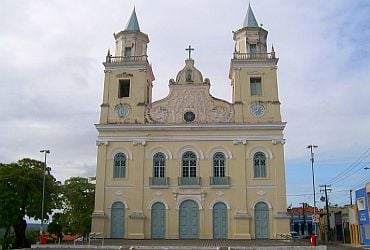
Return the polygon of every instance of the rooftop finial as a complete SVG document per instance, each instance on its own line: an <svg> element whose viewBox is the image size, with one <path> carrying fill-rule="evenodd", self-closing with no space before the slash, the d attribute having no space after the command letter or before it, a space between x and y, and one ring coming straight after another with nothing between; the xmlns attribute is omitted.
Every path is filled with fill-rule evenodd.
<svg viewBox="0 0 370 250"><path fill-rule="evenodd" d="M189 55L189 59L188 57L189 61L191 58L191 51L194 51L194 47L193 49L191 46L190 44L189 47L184 50L188 51Z"/></svg>
<svg viewBox="0 0 370 250"><path fill-rule="evenodd" d="M128 31L140 31L140 29L137 17L136 15L135 6L134 7L134 8L132 12L131 16L126 26L125 30Z"/></svg>
<svg viewBox="0 0 370 250"><path fill-rule="evenodd" d="M259 27L256 19L252 10L250 3L249 4L248 8L243 24L243 28L246 27Z"/></svg>

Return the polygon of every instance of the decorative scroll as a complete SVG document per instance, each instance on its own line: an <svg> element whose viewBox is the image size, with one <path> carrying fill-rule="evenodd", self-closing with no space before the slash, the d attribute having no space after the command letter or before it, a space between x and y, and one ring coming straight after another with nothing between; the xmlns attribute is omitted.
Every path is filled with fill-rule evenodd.
<svg viewBox="0 0 370 250"><path fill-rule="evenodd" d="M184 119L184 114L190 111L194 113L195 115L194 123L226 123L233 122L234 118L234 111L232 105L224 101L212 97L209 93L209 85L204 85L202 86L187 87L177 86L172 86L170 94L167 98L163 99L152 104L152 106L147 108L146 113L147 121L150 123L167 123L176 124L187 123Z"/></svg>

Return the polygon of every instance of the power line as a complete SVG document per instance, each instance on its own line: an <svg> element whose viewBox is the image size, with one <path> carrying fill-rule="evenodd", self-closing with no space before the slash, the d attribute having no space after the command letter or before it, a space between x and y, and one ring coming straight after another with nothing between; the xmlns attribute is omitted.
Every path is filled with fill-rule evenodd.
<svg viewBox="0 0 370 250"><path fill-rule="evenodd" d="M365 177L363 177L359 184L358 184L354 186L353 185L351 189L355 189L354 190L365 185L368 181L369 183L369 179L366 175Z"/></svg>
<svg viewBox="0 0 370 250"><path fill-rule="evenodd" d="M370 148L368 148L364 153L353 162L350 166L340 173L328 181L327 183L332 184L336 183L340 181L353 175L354 173L351 174L350 173L359 166L358 165L362 163L363 164L355 173L357 172L361 169L363 168L365 163L363 161L370 156Z"/></svg>

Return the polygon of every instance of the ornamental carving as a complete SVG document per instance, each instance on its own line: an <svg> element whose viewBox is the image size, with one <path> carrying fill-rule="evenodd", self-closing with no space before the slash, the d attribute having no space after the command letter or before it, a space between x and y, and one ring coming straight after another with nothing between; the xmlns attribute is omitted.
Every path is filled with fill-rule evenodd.
<svg viewBox="0 0 370 250"><path fill-rule="evenodd" d="M187 112L193 112L195 115L195 119L191 123L226 123L233 122L234 118L234 113L233 106L229 103L212 97L209 92L209 85L206 84L202 85L170 85L170 92L169 96L151 104L153 105L147 107L146 112L146 118L149 123L160 123L177 124L188 123L184 118L184 114Z"/></svg>
<svg viewBox="0 0 370 250"><path fill-rule="evenodd" d="M186 59L184 68L177 73L176 82L174 79L170 79L169 83L170 91L169 95L164 99L154 102L146 108L145 116L148 123L171 124L185 124L226 123L230 123L234 122L234 106L226 101L215 98L209 93L210 85L210 80L207 78L203 79L201 72L195 68L193 59Z"/></svg>

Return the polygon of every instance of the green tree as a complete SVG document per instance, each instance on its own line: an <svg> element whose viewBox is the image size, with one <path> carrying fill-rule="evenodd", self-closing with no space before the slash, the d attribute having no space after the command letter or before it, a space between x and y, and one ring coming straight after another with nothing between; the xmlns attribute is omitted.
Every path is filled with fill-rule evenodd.
<svg viewBox="0 0 370 250"><path fill-rule="evenodd" d="M64 224L63 226L64 230L69 230L73 233L79 233L86 237L91 230L91 217L94 207L95 189L95 185L89 182L88 178L78 177L72 177L65 181L63 188L63 194L65 205L64 211L65 217Z"/></svg>
<svg viewBox="0 0 370 250"><path fill-rule="evenodd" d="M5 237L8 237L10 227L13 227L16 238L14 247L31 247L25 235L27 224L25 218L26 216L41 219L42 190L44 170L44 163L33 159L25 158L15 163L5 164L0 164L0 226L6 229ZM51 214L52 210L58 208L60 193L60 183L50 174L50 168L46 168L45 175L45 188L44 211L44 218L48 218L48 214Z"/></svg>

